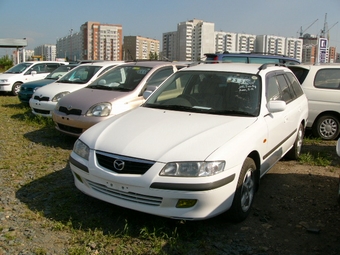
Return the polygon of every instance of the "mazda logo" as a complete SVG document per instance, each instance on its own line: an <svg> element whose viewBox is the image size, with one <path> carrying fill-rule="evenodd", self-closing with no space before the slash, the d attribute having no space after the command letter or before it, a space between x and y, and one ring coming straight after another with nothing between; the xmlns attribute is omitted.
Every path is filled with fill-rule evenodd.
<svg viewBox="0 0 340 255"><path fill-rule="evenodd" d="M69 111L73 108L71 104L70 106L67 107L67 111L68 109Z"/></svg>
<svg viewBox="0 0 340 255"><path fill-rule="evenodd" d="M124 161L118 159L114 161L113 164L114 168L119 171L122 171L124 169L125 163Z"/></svg>

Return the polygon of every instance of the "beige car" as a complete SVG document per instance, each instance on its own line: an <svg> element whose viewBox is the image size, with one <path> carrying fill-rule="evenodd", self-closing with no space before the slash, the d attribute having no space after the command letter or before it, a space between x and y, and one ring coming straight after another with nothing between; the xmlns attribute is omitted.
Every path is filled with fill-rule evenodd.
<svg viewBox="0 0 340 255"><path fill-rule="evenodd" d="M52 114L53 119L56 125L56 129L69 135L75 136L79 136L87 129L95 124L111 117L139 106L145 101L143 94L147 89L152 90L159 86L165 79L178 70L186 66L188 64L158 61L146 61L142 62L132 62L117 66L104 74L86 87L67 95L60 99Z"/></svg>

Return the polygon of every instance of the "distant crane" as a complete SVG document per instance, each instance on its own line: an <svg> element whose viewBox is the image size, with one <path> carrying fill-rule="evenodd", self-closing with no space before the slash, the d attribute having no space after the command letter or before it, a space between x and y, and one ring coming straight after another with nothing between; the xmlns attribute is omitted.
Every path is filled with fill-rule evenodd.
<svg viewBox="0 0 340 255"><path fill-rule="evenodd" d="M301 25L300 29L300 39L302 37L304 32L310 28L317 20L318 22L318 19L316 19L312 24L311 22L311 26L310 24L306 29L303 30Z"/></svg>
<svg viewBox="0 0 340 255"><path fill-rule="evenodd" d="M327 20L327 14L326 12L325 17L324 27L321 31L320 36L322 38L326 38L326 36L329 41L329 36L328 32L339 22L337 22L334 24L329 28L328 29L328 24L326 18Z"/></svg>

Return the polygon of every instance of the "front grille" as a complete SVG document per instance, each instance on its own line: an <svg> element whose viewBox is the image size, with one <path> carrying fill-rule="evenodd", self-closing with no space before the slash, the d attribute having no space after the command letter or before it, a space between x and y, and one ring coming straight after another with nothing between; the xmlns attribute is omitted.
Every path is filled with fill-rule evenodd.
<svg viewBox="0 0 340 255"><path fill-rule="evenodd" d="M49 101L49 97L44 97L34 96L34 99L40 101Z"/></svg>
<svg viewBox="0 0 340 255"><path fill-rule="evenodd" d="M159 206L162 202L162 198L160 197L149 196L135 193L131 192L125 192L107 187L107 186L93 182L89 180L86 180L86 181L92 189L103 194L116 198L131 202L133 202L141 204L155 206Z"/></svg>
<svg viewBox="0 0 340 255"><path fill-rule="evenodd" d="M34 112L42 114L50 114L50 111L46 110L36 109L38 108L33 108Z"/></svg>
<svg viewBox="0 0 340 255"><path fill-rule="evenodd" d="M58 123L57 124L58 126L60 130L61 130L72 133L76 134L80 134L82 133L82 129L80 128L73 127L65 125Z"/></svg>
<svg viewBox="0 0 340 255"><path fill-rule="evenodd" d="M81 115L82 112L81 109L72 109L68 110L66 107L62 106L60 106L59 109L59 111L64 113L68 115L72 114L73 115L79 115L77 116Z"/></svg>
<svg viewBox="0 0 340 255"><path fill-rule="evenodd" d="M115 173L122 174L137 174L141 175L148 171L153 165L156 162L135 158L127 157L119 155L107 153L99 151L97 151L96 154L97 160L99 164L100 165L105 168L115 172ZM124 163L124 166L122 170L119 170L114 167L114 163L115 161L119 161Z"/></svg>

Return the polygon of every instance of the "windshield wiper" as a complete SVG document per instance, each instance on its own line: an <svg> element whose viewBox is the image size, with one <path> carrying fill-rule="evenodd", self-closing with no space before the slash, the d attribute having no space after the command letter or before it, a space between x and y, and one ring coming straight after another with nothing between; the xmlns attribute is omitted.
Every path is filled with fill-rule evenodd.
<svg viewBox="0 0 340 255"><path fill-rule="evenodd" d="M193 109L192 107L179 105L167 105L151 104L145 104L142 106L150 108L164 109L169 110L175 110L188 111L192 111Z"/></svg>

